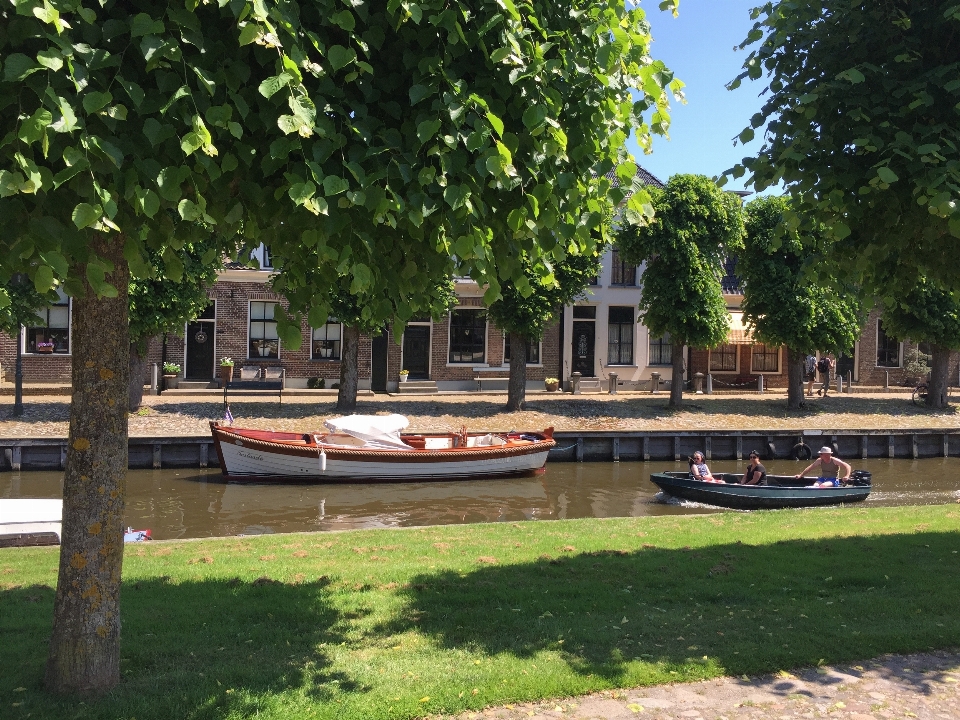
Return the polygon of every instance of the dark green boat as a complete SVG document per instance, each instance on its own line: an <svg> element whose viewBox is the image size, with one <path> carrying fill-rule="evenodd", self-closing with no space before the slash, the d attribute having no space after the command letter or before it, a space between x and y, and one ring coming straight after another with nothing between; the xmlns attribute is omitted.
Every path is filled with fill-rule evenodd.
<svg viewBox="0 0 960 720"><path fill-rule="evenodd" d="M767 485L739 485L741 475L731 474L716 475L726 481L722 483L712 483L692 479L688 472L674 472L652 473L650 479L666 493L675 497L715 506L734 509L771 509L822 506L858 502L865 500L871 492L871 477L868 471L855 471L849 484L838 487L812 488L817 478L806 477L799 479L792 476L766 476Z"/></svg>

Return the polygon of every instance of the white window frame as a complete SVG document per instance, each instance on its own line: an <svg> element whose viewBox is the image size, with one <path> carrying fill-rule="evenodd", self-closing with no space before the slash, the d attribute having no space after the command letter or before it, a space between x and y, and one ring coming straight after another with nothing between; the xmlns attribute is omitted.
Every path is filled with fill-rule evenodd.
<svg viewBox="0 0 960 720"><path fill-rule="evenodd" d="M542 340L538 342L539 349L538 350L538 356L541 360L537 363L525 363L526 367L539 368L543 367L543 344ZM509 334L504 331L503 336L504 341L503 346L503 354L502 367L509 367L510 363L506 356L506 350L508 346Z"/></svg>
<svg viewBox="0 0 960 720"><path fill-rule="evenodd" d="M341 362L343 354L343 323L333 318L329 318L324 327L331 325L339 325L340 329L340 352L339 356L332 358L316 357L314 354L314 331L321 328L310 327L310 357L311 361L320 362L330 362L337 363Z"/></svg>
<svg viewBox="0 0 960 720"><path fill-rule="evenodd" d="M67 301L67 309L68 313L67 318L68 343L69 351L66 353L41 353L34 350L32 351L28 349L29 338L28 337L29 327L38 327L34 326L22 325L22 337L21 350L23 354L31 356L42 356L71 357L73 348L72 329L72 297L66 295L61 289L57 288L58 297ZM47 305L43 309L48 310L51 306Z"/></svg>
<svg viewBox="0 0 960 720"><path fill-rule="evenodd" d="M639 326L635 313L635 306L629 306L612 304L607 306L607 314L606 331L607 339L606 346L607 350L606 357L606 366L615 368L628 367L638 367L637 361L638 347L638 330ZM631 310L633 327L631 339L631 362L627 363L613 363L609 362L610 327L609 312L613 308L626 308ZM617 325L622 325L626 323L617 323Z"/></svg>
<svg viewBox="0 0 960 720"><path fill-rule="evenodd" d="M733 343L721 343L724 345L732 345L735 349L735 370L715 370L711 369L711 360L713 353L713 349L708 349L708 360L707 364L708 372L712 374L739 375L740 371L740 345Z"/></svg>
<svg viewBox="0 0 960 720"><path fill-rule="evenodd" d="M756 348L756 344L752 344L751 347L750 374L782 374L782 347L777 347L777 370L756 370L754 367L754 349Z"/></svg>
<svg viewBox="0 0 960 720"><path fill-rule="evenodd" d="M874 361L876 369L882 369L886 370L903 368L904 362L904 345L903 341L899 341L898 346L898 363L896 366L882 365L879 364L879 341L880 325L883 318L877 318L875 328L875 336L874 334L875 344Z"/></svg>
<svg viewBox="0 0 960 720"><path fill-rule="evenodd" d="M647 367L672 367L672 357L668 362L655 364L651 362L652 355L651 348L653 342L661 340L664 336L654 337L648 333L647 351ZM673 341L671 337L670 347L673 348Z"/></svg>
<svg viewBox="0 0 960 720"><path fill-rule="evenodd" d="M479 363L477 362L450 362L450 356L452 341L452 316L454 312L464 310L480 312L485 312L485 308L473 306L456 306L449 311L447 319L448 333L448 339L445 359L447 367L489 367L489 341L490 319L488 315L485 319L484 344L484 361Z"/></svg>
<svg viewBox="0 0 960 720"><path fill-rule="evenodd" d="M247 328L247 339L246 343L247 359L252 360L280 360L282 353L281 343L278 335L277 341L278 351L276 358L264 356L253 356L249 354L251 349L251 340L250 333L252 320L252 306L253 302L274 304L276 306L280 306L280 302L275 300L258 300L252 299L248 301Z"/></svg>

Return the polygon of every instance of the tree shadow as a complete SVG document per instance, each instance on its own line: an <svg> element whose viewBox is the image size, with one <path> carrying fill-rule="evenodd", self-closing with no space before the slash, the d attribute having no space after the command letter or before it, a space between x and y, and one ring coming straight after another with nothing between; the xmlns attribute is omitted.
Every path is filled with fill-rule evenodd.
<svg viewBox="0 0 960 720"><path fill-rule="evenodd" d="M556 651L575 674L600 676L615 684L638 683L635 659L659 664L663 673L683 670L688 677L699 665L735 675L764 673L783 668L862 659L890 652L909 652L960 645L960 619L956 616L953 599L960 596L960 573L956 571L960 535L948 533L922 533L911 535L798 540L755 546L740 543L679 550L644 546L642 550L577 553L572 547L528 564L498 565L493 557L471 572L422 573L404 588L406 607L377 632L398 633L414 629L429 636L442 648L466 648L489 655L531 659L544 650ZM954 571L945 573L950 558Z"/></svg>
<svg viewBox="0 0 960 720"><path fill-rule="evenodd" d="M87 717L243 717L254 716L263 709L263 697L292 690L313 702L327 702L338 692L363 693L368 690L343 673L333 669L324 648L350 642L343 633L348 619L331 605L325 576L313 582L284 583L263 577L256 580L212 579L176 582L164 577L125 582L122 589L123 625L121 651L121 685L105 697L89 702ZM77 698L58 698L45 694L41 685L51 623L54 589L44 585L0 590L0 646L4 647L0 660L18 663L0 672L0 697L16 695L42 717L75 717ZM13 692L19 685L22 695Z"/></svg>

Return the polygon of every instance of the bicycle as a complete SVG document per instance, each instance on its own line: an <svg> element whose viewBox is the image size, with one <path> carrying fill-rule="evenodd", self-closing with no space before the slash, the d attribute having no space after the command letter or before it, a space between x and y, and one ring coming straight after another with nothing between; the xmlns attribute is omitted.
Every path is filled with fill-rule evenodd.
<svg viewBox="0 0 960 720"><path fill-rule="evenodd" d="M915 387L912 394L912 400L914 404L919 406L926 405L928 394L928 385L926 381L920 381Z"/></svg>

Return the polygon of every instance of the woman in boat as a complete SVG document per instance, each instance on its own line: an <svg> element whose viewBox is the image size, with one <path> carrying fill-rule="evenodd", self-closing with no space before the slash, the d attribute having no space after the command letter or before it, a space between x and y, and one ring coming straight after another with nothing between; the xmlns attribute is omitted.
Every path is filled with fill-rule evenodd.
<svg viewBox="0 0 960 720"><path fill-rule="evenodd" d="M765 467L759 462L759 454L756 450L752 450L749 454L749 462L745 473L740 481L740 484L757 485L766 485L766 477L767 473Z"/></svg>
<svg viewBox="0 0 960 720"><path fill-rule="evenodd" d="M815 468L820 468L819 478L811 487L839 487L848 481L852 470L850 465L838 458L834 457L830 447L825 446L819 449L818 458L794 478L799 479Z"/></svg>
<svg viewBox="0 0 960 720"><path fill-rule="evenodd" d="M704 461L704 456L702 452L696 451L688 460L690 468L691 477L696 480L719 483L724 481L713 477L708 467Z"/></svg>

